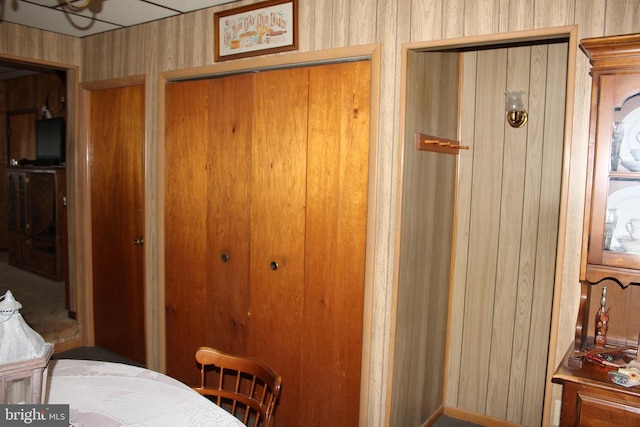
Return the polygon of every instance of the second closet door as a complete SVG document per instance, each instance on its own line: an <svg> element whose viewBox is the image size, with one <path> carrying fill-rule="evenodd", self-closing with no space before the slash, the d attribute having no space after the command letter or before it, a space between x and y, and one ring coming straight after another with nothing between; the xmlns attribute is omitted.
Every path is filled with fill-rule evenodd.
<svg viewBox="0 0 640 427"><path fill-rule="evenodd" d="M305 223L308 87L308 69L299 68L256 74L254 79L251 190L251 265L250 269L251 285L251 328L250 343L251 353L267 361L276 368L286 383L277 411L278 420L298 420L300 411L301 357L303 349L302 330L302 318L305 271Z"/></svg>

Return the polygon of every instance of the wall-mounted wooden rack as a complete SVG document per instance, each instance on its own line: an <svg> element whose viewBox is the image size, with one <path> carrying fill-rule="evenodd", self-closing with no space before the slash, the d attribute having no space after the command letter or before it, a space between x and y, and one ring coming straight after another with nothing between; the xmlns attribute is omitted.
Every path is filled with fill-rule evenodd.
<svg viewBox="0 0 640 427"><path fill-rule="evenodd" d="M431 151L452 154L458 154L460 149L468 150L470 146L464 146L460 145L459 141L420 133L416 133L416 149L423 151Z"/></svg>

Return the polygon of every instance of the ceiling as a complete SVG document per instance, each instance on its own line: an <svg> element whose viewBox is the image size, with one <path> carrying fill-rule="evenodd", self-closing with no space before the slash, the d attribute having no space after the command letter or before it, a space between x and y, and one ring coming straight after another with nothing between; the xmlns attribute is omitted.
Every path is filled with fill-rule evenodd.
<svg viewBox="0 0 640 427"><path fill-rule="evenodd" d="M83 37L166 18L222 4L233 3L234 0L91 0L87 6L80 10L73 9L66 5L66 0L0 0L0 22L5 21L25 26L76 37ZM41 72L33 67L18 66L9 62L0 61L0 80L7 80ZM71 0L79 5L86 0Z"/></svg>
<svg viewBox="0 0 640 427"><path fill-rule="evenodd" d="M235 2L232 0L90 0L88 6L80 10L73 9L66 5L66 0L0 0L0 20L30 27L77 37L82 37L136 25L222 4ZM81 4L86 0L71 0L76 3Z"/></svg>

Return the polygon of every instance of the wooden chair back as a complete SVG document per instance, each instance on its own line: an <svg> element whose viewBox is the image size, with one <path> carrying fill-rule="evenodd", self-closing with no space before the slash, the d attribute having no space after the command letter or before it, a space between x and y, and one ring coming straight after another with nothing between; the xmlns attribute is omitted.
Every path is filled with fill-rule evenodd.
<svg viewBox="0 0 640 427"><path fill-rule="evenodd" d="M212 401L240 419L248 426L259 427L273 427L273 414L280 391L281 385L281 377L270 367L264 362L258 359L227 354L210 347L201 347L196 351L195 358L200 365L201 375L200 386L192 388L202 395L210 397ZM205 376L209 376L212 381L205 385Z"/></svg>

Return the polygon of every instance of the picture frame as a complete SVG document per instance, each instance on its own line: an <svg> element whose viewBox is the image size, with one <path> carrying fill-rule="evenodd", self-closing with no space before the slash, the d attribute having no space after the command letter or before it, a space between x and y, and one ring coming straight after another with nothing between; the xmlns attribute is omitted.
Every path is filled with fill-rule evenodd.
<svg viewBox="0 0 640 427"><path fill-rule="evenodd" d="M297 20L298 8L298 0L270 0L254 4L214 13L214 58L216 62L293 50L298 50L298 24Z"/></svg>

